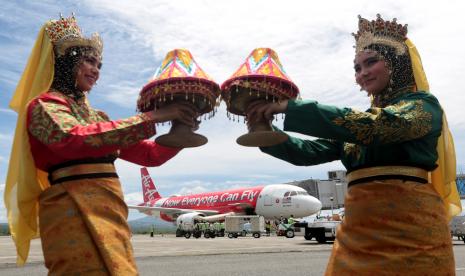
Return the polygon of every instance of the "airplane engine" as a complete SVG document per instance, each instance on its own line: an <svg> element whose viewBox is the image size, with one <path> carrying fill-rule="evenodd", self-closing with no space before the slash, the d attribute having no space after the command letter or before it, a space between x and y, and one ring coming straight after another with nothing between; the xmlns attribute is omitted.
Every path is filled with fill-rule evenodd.
<svg viewBox="0 0 465 276"><path fill-rule="evenodd" d="M204 216L205 215L197 212L193 212L191 213L183 214L177 217L176 222L177 227L180 228L185 231L192 231L194 227L195 218L196 219Z"/></svg>

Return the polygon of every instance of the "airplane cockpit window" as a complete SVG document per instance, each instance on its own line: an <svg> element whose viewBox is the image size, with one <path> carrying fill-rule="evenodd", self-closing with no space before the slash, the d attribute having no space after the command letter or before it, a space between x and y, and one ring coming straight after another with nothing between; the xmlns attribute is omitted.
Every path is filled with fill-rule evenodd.
<svg viewBox="0 0 465 276"><path fill-rule="evenodd" d="M297 192L296 191L292 191L290 194L290 196L296 196L297 194Z"/></svg>
<svg viewBox="0 0 465 276"><path fill-rule="evenodd" d="M297 194L300 195L309 195L308 192L304 191L298 191Z"/></svg>
<svg viewBox="0 0 465 276"><path fill-rule="evenodd" d="M291 192L285 192L284 197L288 197L290 193Z"/></svg>

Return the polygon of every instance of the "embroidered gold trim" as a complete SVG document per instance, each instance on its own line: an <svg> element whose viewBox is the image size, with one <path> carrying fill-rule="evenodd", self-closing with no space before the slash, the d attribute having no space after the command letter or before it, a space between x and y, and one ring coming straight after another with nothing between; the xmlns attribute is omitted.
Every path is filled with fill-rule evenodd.
<svg viewBox="0 0 465 276"><path fill-rule="evenodd" d="M416 101L400 101L399 103L383 108L373 108L368 112L350 111L342 117L336 117L333 121L336 125L345 127L354 135L356 140L365 145L378 141L382 143L391 143L414 139L424 136L432 129L432 113L423 110L423 101L418 100Z"/></svg>
<svg viewBox="0 0 465 276"><path fill-rule="evenodd" d="M75 165L55 170L51 173L50 177L52 181L56 181L58 179L66 177L81 175L86 174L109 173L116 173L114 165L106 163L100 164L83 164Z"/></svg>
<svg viewBox="0 0 465 276"><path fill-rule="evenodd" d="M396 55L402 55L406 53L407 49L406 45L402 42L397 40L397 39L387 36L376 36L372 34L374 33L364 32L366 33L362 33L356 43L356 53L358 53L365 50L365 48L373 44L380 44L389 46L395 49L396 51Z"/></svg>
<svg viewBox="0 0 465 276"><path fill-rule="evenodd" d="M361 146L356 144L350 143L344 143L343 149L344 147L344 152L347 156L351 156L355 158L356 160L360 160L361 154Z"/></svg>
<svg viewBox="0 0 465 276"><path fill-rule="evenodd" d="M415 177L423 179L429 182L429 172L423 169L414 167L404 166L376 166L378 167L373 167L361 169L352 172L347 174L346 178L349 183L357 180L370 177L383 176L391 176L398 175Z"/></svg>

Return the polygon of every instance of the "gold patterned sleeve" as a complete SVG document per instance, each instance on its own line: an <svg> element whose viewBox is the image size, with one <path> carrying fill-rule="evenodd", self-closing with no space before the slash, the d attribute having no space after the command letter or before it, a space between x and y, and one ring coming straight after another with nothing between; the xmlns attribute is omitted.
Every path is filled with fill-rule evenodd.
<svg viewBox="0 0 465 276"><path fill-rule="evenodd" d="M31 102L28 107L28 130L30 135L55 152L69 158L101 156L115 151L121 148L125 148L135 144L144 139L151 137L155 134L155 128L150 116L146 114L142 114L130 117L126 119L110 121L97 112L90 112L86 108L80 109L63 99L57 98L39 98Z"/></svg>
<svg viewBox="0 0 465 276"><path fill-rule="evenodd" d="M350 108L338 108L333 106L321 105L314 101L290 101L286 115L285 130L293 131L317 137L333 139L345 142L362 145L371 145L398 143L421 138L430 135L439 137L442 124L442 110L436 98L425 93L418 92L408 96L384 108L371 108L364 112L357 111Z"/></svg>

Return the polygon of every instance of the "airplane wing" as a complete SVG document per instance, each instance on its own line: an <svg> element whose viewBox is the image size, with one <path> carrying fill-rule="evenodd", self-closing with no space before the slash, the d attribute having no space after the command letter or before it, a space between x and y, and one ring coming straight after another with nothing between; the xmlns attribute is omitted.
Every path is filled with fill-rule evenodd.
<svg viewBox="0 0 465 276"><path fill-rule="evenodd" d="M232 203L234 204L229 204L229 206L233 206L241 210L246 214L250 215L255 214L254 212L254 208L251 204L247 203Z"/></svg>
<svg viewBox="0 0 465 276"><path fill-rule="evenodd" d="M211 222L222 220L227 216L231 216L236 214L233 212L228 212L230 213L226 213L214 215L203 217L198 218L199 220Z"/></svg>
<svg viewBox="0 0 465 276"><path fill-rule="evenodd" d="M239 207L244 209L247 208L253 208L253 206L251 204L247 203L233 203L231 204L227 204L230 206L234 206Z"/></svg>
<svg viewBox="0 0 465 276"><path fill-rule="evenodd" d="M128 205L128 208L133 209L139 210L140 212L151 211L155 211L162 212L170 216L178 216L182 214L185 214L195 212L205 214L206 216L219 214L219 212L214 210L208 210L188 209L172 208L160 207L142 206L132 205Z"/></svg>

